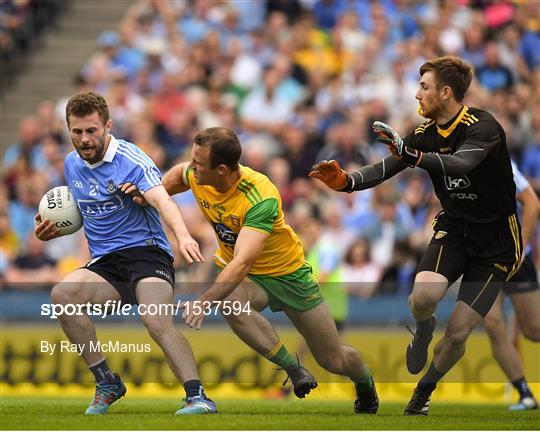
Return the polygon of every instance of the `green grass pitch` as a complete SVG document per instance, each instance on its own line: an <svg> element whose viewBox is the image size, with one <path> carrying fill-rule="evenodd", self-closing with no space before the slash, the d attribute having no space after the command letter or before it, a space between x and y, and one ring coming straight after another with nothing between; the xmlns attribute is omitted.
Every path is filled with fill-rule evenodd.
<svg viewBox="0 0 540 432"><path fill-rule="evenodd" d="M113 405L109 413L103 416L86 416L82 414L89 402L88 398L46 397L2 397L0 401L0 428L6 430L66 430L121 430L125 429L140 430L224 430L258 430L304 430L308 429L327 430L386 430L399 429L430 430L483 429L496 430L501 429L532 430L540 428L540 416L538 411L518 412L509 412L504 405L493 405L432 403L429 417L403 417L403 404L382 403L378 415L355 415L352 411L352 402L295 400L218 401L219 414L199 416L172 416L180 401L166 399L122 399Z"/></svg>

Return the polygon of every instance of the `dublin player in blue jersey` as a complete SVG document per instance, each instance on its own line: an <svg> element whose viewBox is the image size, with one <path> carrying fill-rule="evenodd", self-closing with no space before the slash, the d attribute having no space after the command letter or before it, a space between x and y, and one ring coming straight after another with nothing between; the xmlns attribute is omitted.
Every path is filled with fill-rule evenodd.
<svg viewBox="0 0 540 432"><path fill-rule="evenodd" d="M161 225L159 215L169 227L178 241L180 252L188 263L204 261L198 245L188 232L180 212L161 184L161 174L150 158L134 145L108 134L112 124L106 100L96 92L79 93L71 98L66 107L66 118L72 142L76 149L65 158L65 179L73 194L83 217L84 228L92 259L85 267L73 271L52 289L51 297L53 304L103 304L111 300L121 300L125 303L146 305L169 305L173 299L174 273L172 251ZM162 349L174 373L184 385L186 396L183 405L175 414L200 414L217 412L215 404L206 397L198 375L192 350L187 340L174 328L172 313L161 313L156 315L145 314L141 317L151 336ZM111 371L102 353L89 348L98 346L94 324L87 315L63 315L58 316L61 326L71 342L83 347L81 354L96 378L95 399L86 410L86 414L105 414L111 404L126 393L126 388L119 375ZM36 216L35 236L45 241L61 235L49 221ZM134 204L131 197L121 192L121 185L128 182L136 184L150 206L142 207Z"/></svg>
<svg viewBox="0 0 540 432"><path fill-rule="evenodd" d="M525 337L531 341L540 342L540 287L530 245L538 225L538 219L540 212L540 202L533 189L512 160L512 168L514 180L516 187L516 197L520 206L520 215L524 253L520 269L512 279L503 288L504 293L511 298L519 326ZM518 351L508 336L503 313L503 294L501 291L493 306L484 319L484 324L489 336L494 356L509 380L519 393L519 402L510 406L510 410L516 411L538 409L538 404L524 376L522 363Z"/></svg>

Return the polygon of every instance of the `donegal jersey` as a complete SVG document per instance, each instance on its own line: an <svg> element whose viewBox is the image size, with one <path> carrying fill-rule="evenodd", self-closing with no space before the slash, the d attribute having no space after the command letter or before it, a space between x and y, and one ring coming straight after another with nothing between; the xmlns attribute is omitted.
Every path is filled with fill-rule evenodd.
<svg viewBox="0 0 540 432"><path fill-rule="evenodd" d="M216 264L222 268L233 259L235 244L240 230L245 227L265 233L268 237L265 243L263 251L258 256L249 273L255 275L281 276L293 273L304 264L304 255L300 240L289 225L285 223L280 194L275 186L266 176L247 167L240 165L241 175L237 183L228 191L224 193L219 192L211 186L197 184L190 167L186 169L184 181L191 189L204 215L213 228L218 242L219 247L216 253Z"/></svg>
<svg viewBox="0 0 540 432"><path fill-rule="evenodd" d="M107 150L102 160L92 165L85 161L74 151L66 156L64 164L65 179L73 194L82 215L84 228L92 258L96 259L116 250L140 246L158 246L172 256L172 251L161 224L158 211L150 206L143 207L134 203L132 198L119 190L118 186L127 182L133 183L143 193L153 187L161 184L161 174L151 159L136 146L123 140L118 140L111 136Z"/></svg>

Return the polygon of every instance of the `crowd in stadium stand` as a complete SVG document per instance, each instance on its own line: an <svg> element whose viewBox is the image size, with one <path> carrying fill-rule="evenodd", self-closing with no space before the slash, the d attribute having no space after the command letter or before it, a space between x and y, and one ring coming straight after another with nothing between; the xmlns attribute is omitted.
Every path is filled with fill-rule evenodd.
<svg viewBox="0 0 540 432"><path fill-rule="evenodd" d="M6 89L12 83L15 76L24 66L26 60L32 52L32 48L39 43L40 37L45 29L55 24L65 10L69 5L66 0L1 0L0 5L0 64L2 72L2 80L0 80L0 93Z"/></svg>
<svg viewBox="0 0 540 432"><path fill-rule="evenodd" d="M76 78L76 90L95 90L106 96L113 121L112 134L138 144L163 172L180 160L189 160L192 138L198 130L219 125L234 128L243 143L243 163L268 175L281 191L287 221L303 239L315 228L319 234L315 243L321 247L322 268L329 273L339 265L353 295L408 295L419 255L432 237L431 221L440 208L424 170L410 169L374 189L352 194L338 194L306 176L314 162L334 158L349 170L385 157L388 148L377 143L370 124L375 120L387 122L404 135L424 121L417 113L416 93L419 66L428 59L447 54L459 55L473 65L477 74L464 103L491 111L505 128L512 157L540 195L540 8L533 2L455 0L438 2L383 0L379 2L334 0L170 1L137 0L117 28L100 34L96 48ZM6 282L52 282L89 259L82 231L44 244L33 237L34 218L41 195L49 188L63 184L63 158L72 148L63 118L67 96L57 101L43 101L32 115L20 121L19 141L4 151L2 193L9 202L1 207L0 232L2 252L1 273ZM214 236L189 193L174 197L209 263L215 247ZM208 281L211 263L188 269L178 261L179 280Z"/></svg>

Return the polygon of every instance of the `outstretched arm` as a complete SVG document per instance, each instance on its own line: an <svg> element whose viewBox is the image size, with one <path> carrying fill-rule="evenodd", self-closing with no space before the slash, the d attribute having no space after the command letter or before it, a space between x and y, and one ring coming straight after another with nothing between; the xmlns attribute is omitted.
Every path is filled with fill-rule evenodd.
<svg viewBox="0 0 540 432"><path fill-rule="evenodd" d="M169 195L174 195L178 193L184 192L190 189L189 185L186 180L187 175L187 170L189 166L189 162L183 162L172 167L165 175L162 180L162 183L166 190Z"/></svg>
<svg viewBox="0 0 540 432"><path fill-rule="evenodd" d="M391 156L387 156L378 163L372 165L368 165L350 173L349 176L350 181L348 185L349 190L352 191L368 189L377 185L392 177L406 168L407 164Z"/></svg>
<svg viewBox="0 0 540 432"><path fill-rule="evenodd" d="M313 170L308 175L318 179L334 190L342 192L349 192L367 189L375 186L390 178L407 167L407 164L393 157L388 156L379 163L363 167L355 171L348 173L341 168L338 162L334 160L328 161L322 161L313 166Z"/></svg>
<svg viewBox="0 0 540 432"><path fill-rule="evenodd" d="M493 121L486 119L481 123L472 125L463 144L452 154L426 153L407 145L397 132L384 123L377 121L373 124L374 131L379 135L378 141L387 145L394 157L412 167L417 166L426 170L432 174L444 176L464 176L477 166L500 141L502 132Z"/></svg>

